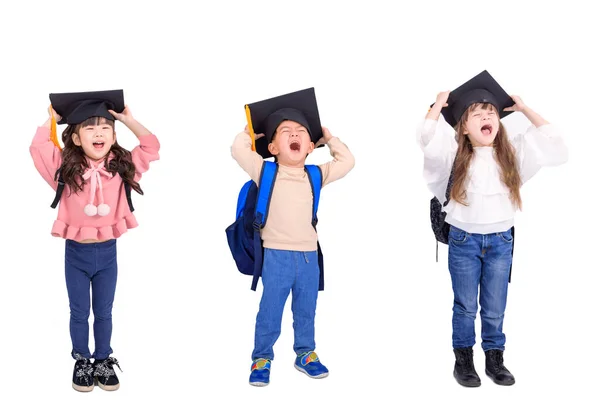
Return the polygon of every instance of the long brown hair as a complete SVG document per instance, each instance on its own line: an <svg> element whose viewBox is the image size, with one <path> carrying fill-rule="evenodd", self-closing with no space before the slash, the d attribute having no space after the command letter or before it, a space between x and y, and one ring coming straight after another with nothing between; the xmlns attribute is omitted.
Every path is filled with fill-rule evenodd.
<svg viewBox="0 0 600 406"><path fill-rule="evenodd" d="M78 192L83 190L83 174L89 165L82 147L77 145L73 142L72 135L78 132L80 128L90 125L108 124L112 127L114 133L114 120L110 120L103 117L92 117L79 124L72 125L68 125L62 134L62 139L64 146L62 153L62 164L55 174L55 180L58 179L59 172L61 172L65 184L69 186L70 191ZM134 181L135 169L131 156L131 152L120 146L115 140L108 154L104 159L106 169L113 174L119 173L124 182L128 183L135 192L143 195L143 192L138 182ZM113 157L109 161L109 156Z"/></svg>
<svg viewBox="0 0 600 406"><path fill-rule="evenodd" d="M465 184L467 180L469 166L474 155L473 145L465 132L467 128L466 123L470 113L479 107L488 110L492 109L498 113L495 107L489 103L474 103L463 114L459 122L455 128L457 136L458 146L454 170L454 181L451 192L451 198L463 205L467 206ZM522 204L520 192L521 182L521 178L518 169L517 160L515 150L509 140L505 129L500 121L498 132L493 144L494 150L494 157L500 168L501 181L505 184L510 191L510 199L515 207L522 209Z"/></svg>

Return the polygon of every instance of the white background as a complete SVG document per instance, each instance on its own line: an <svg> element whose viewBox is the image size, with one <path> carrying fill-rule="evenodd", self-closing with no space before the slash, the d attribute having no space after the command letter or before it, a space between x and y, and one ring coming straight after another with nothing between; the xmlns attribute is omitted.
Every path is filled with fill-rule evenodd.
<svg viewBox="0 0 600 406"><path fill-rule="evenodd" d="M343 404L352 400L372 404L507 404L542 403L598 404L599 357L597 336L599 271L597 198L599 133L598 128L598 24L588 2L463 1L417 2L392 8L392 2L222 1L194 7L183 1L88 1L7 2L0 17L1 50L0 109L2 116L0 290L0 404L142 404ZM422 178L422 155L415 141L415 129L440 90L453 89L485 68L508 90L562 129L571 154L567 165L544 169L523 188L524 211L518 214L514 267L505 322L507 337L506 363L518 382L512 387L498 387L484 375L484 358L478 338L474 356L483 386L465 390L454 381L451 336L452 293L444 245L440 249L440 263L435 263L435 241L429 225L429 193ZM356 155L356 168L345 178L323 189L319 230L326 261L326 290L319 297L316 325L318 354L332 372L326 380L313 381L293 369L291 313L287 304L269 388L253 388L247 384L259 293L249 291L250 278L237 273L223 230L233 221L237 195L247 176L230 156L230 144L245 124L244 104L315 86L322 120ZM64 278L64 241L49 235L56 212L48 207L54 194L34 169L28 148L37 126L45 122L49 93L122 88L134 116L160 137L161 158L142 179L145 196L133 195L139 226L118 239L119 277L113 313L113 348L123 370L119 392L82 394L72 391L68 301ZM524 131L529 123L519 112L505 120L511 131ZM121 124L116 125L120 144L133 149L137 139ZM330 158L325 147L314 153L307 162L320 164Z"/></svg>

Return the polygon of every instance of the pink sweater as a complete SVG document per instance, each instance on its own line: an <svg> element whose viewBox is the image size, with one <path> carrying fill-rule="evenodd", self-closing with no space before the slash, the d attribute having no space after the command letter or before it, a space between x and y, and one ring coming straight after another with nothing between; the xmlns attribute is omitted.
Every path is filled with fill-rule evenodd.
<svg viewBox="0 0 600 406"><path fill-rule="evenodd" d="M102 241L119 237L129 229L137 226L138 224L128 205L122 179L118 174L113 175L101 169L96 172L90 171L91 176L83 183L83 191L74 194L66 184L61 197L58 212L58 216L53 225L51 233L54 236L77 241L92 240L98 240ZM61 152L50 140L50 129L43 127L39 127L33 139L30 150L36 169L55 191L58 183L53 179L62 162ZM160 159L158 153L160 146L158 139L152 134L139 137L140 144L131 151L133 162L136 168L135 180L139 181L141 174L148 170L150 162ZM84 207L93 199L93 205L99 205L102 194L104 202L110 207L109 213L103 216L97 215L89 216L84 213ZM95 186L97 190L93 193L91 186Z"/></svg>

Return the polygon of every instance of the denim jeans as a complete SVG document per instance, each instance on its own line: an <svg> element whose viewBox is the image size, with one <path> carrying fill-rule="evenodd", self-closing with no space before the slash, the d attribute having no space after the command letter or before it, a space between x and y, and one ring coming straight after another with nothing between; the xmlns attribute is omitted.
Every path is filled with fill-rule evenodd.
<svg viewBox="0 0 600 406"><path fill-rule="evenodd" d="M317 252L307 252L264 249L262 277L263 291L255 328L255 346L251 359L264 358L272 360L274 358L273 347L280 334L283 309L290 291L292 292L292 303L294 338L294 350L298 355L315 349L314 332L314 323L319 285L319 270Z"/></svg>
<svg viewBox="0 0 600 406"><path fill-rule="evenodd" d="M66 240L65 256L65 272L70 308L70 331L72 343L72 357L78 354L86 358L105 359L113 352L110 343L112 332L112 309L116 286L117 276L116 240L114 239L105 242L84 244L70 240ZM90 312L90 284L92 293L91 305L94 313L94 331L95 351L92 355L89 350L89 327L88 320Z"/></svg>
<svg viewBox="0 0 600 406"><path fill-rule="evenodd" d="M504 350L505 336L502 330L507 299L508 281L512 260L512 250L513 238L510 230L503 232L487 234L470 234L451 225L449 236L449 266L454 294L454 299L452 325L453 329L452 340L453 348L472 347L475 343L475 319L478 308L477 299L479 290L479 299L482 330L481 334L483 351L487 351L493 349Z"/></svg>

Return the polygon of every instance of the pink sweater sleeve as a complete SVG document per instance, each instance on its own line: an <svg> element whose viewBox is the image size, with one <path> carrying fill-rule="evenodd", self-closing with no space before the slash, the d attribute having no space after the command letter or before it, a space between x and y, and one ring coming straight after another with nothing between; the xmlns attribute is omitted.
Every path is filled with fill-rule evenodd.
<svg viewBox="0 0 600 406"><path fill-rule="evenodd" d="M131 153L132 155L132 160L135 166L136 170L134 179L136 182L140 180L143 173L149 169L150 162L155 161L159 159L159 154L160 144L156 136L152 134L138 137L140 144L133 149Z"/></svg>
<svg viewBox="0 0 600 406"><path fill-rule="evenodd" d="M43 127L38 127L38 128L30 146L30 152L35 166L38 171L50 186L56 191L57 185L57 181L54 180L55 175L62 162L62 155L60 150L54 145L50 139L50 129Z"/></svg>

